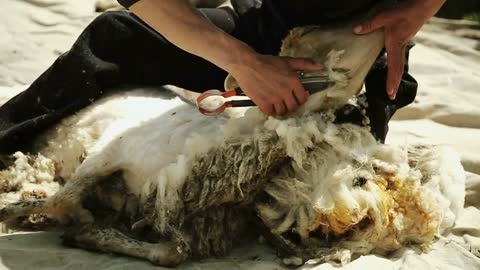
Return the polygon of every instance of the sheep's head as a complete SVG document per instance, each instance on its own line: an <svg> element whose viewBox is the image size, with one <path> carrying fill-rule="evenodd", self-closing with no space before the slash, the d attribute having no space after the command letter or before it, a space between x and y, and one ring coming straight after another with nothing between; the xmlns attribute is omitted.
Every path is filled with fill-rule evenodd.
<svg viewBox="0 0 480 270"><path fill-rule="evenodd" d="M312 75L328 75L336 84L329 89L311 96L304 107L305 111L312 111L322 107L331 107L337 104L344 105L346 101L359 93L362 88L365 77L383 48L384 40L384 36L383 31L377 31L367 35L359 36L352 33L352 25L345 26L333 29L323 29L319 27L313 26L297 28L293 29L288 36L284 39L281 54L284 56L309 58L317 62L325 65L325 69L320 72L307 73L307 76Z"/></svg>
<svg viewBox="0 0 480 270"><path fill-rule="evenodd" d="M320 118L312 117L304 122L269 120L270 127L275 130L287 146L287 151L292 159L291 166L285 168L265 187L264 192L256 204L257 214L273 234L295 243L295 255L309 257L316 256L318 243L332 247L346 248L357 254L364 254L374 250L381 253L398 249L407 243L430 243L436 235L453 225L455 215L463 203L463 191L464 175L458 157L452 152L440 147L420 147L407 149L377 143L365 128L352 125L337 125L330 123L322 123ZM449 194L447 186L456 190L457 194ZM319 132L313 132L311 127L317 127ZM297 150L303 148L308 150L302 152Z"/></svg>

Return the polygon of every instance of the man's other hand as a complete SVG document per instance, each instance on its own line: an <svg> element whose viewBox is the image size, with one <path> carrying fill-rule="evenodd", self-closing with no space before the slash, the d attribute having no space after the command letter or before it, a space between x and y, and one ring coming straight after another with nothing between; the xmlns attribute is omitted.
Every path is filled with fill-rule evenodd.
<svg viewBox="0 0 480 270"><path fill-rule="evenodd" d="M404 0L396 3L373 18L355 27L352 31L356 34L367 34L381 28L384 28L385 34L385 48L387 52L388 72L386 89L390 99L395 99L404 71L405 57L405 53L406 47L409 42L421 28L427 20L433 16L438 11L446 0Z"/></svg>

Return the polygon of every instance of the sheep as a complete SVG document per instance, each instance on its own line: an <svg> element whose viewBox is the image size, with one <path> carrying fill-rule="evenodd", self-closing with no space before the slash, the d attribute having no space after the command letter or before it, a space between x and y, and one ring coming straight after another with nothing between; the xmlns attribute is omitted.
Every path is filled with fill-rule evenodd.
<svg viewBox="0 0 480 270"><path fill-rule="evenodd" d="M447 148L432 146L399 147L381 144L371 135L366 118L359 123L340 123L336 117L343 109L353 107L364 112L363 102L356 103L351 100L361 89L365 76L382 48L384 34L380 31L364 36L352 36L350 25L330 30L313 27L295 28L284 41L282 55L312 58L328 65L323 72L336 82L330 89L313 95L299 111L284 118L267 117L254 107L241 113L242 117L205 117L198 114L194 106L153 94L138 92L113 95L66 120L37 139L35 149L55 163L53 176L64 179L65 185L48 198L18 200L0 209L0 222L34 214L43 214L65 225L64 242L69 245L139 257L158 265L175 266L187 259L226 255L253 224L257 231L272 243L289 262L314 258L345 263L359 255L373 252L385 254L409 243L428 244L438 235L453 225L456 215L463 205L465 176L457 155ZM139 100L146 109L130 114ZM14 169L9 169L7 175L14 175Z"/></svg>

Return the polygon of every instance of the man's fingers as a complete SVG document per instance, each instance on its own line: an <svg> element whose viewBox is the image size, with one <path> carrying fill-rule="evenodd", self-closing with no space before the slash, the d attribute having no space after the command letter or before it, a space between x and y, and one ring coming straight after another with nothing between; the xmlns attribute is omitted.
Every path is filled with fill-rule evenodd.
<svg viewBox="0 0 480 270"><path fill-rule="evenodd" d="M294 92L294 90L293 90L287 95L289 96L285 96L283 100L285 105L288 112L293 112L301 105L300 101L298 101L296 96Z"/></svg>
<svg viewBox="0 0 480 270"><path fill-rule="evenodd" d="M406 46L398 44L392 43L387 42L386 46L387 56L388 69L387 82L387 94L391 100L395 99L404 71L405 58L405 54Z"/></svg>
<svg viewBox="0 0 480 270"><path fill-rule="evenodd" d="M309 93L303 87L295 88L292 92L293 96L295 97L296 103L300 106L306 102L309 96Z"/></svg>
<svg viewBox="0 0 480 270"><path fill-rule="evenodd" d="M271 116L273 116L275 113L273 105L271 103L264 99L257 99L259 100L255 101L256 104L264 114Z"/></svg>
<svg viewBox="0 0 480 270"><path fill-rule="evenodd" d="M306 102L309 96L309 94L305 89L299 78L299 80L296 83L292 89L292 94L297 102L297 105L300 106Z"/></svg>
<svg viewBox="0 0 480 270"><path fill-rule="evenodd" d="M304 87L299 78L295 78L295 80L291 82L290 90L288 91L283 92L283 99L287 108L289 112L293 112L294 111L306 101L309 95L308 93L304 88Z"/></svg>
<svg viewBox="0 0 480 270"><path fill-rule="evenodd" d="M370 33L376 30L384 27L387 23L388 17L384 15L386 13L381 13L373 18L364 22L361 24L354 27L353 29L353 33L361 35Z"/></svg>
<svg viewBox="0 0 480 270"><path fill-rule="evenodd" d="M292 98L288 99L285 101L285 105L287 110L287 112L293 112L298 109L299 106L293 95Z"/></svg>
<svg viewBox="0 0 480 270"><path fill-rule="evenodd" d="M274 109L274 113L277 115L282 115L286 113L287 109L283 101L283 100L278 101L277 99L276 101L273 105Z"/></svg>
<svg viewBox="0 0 480 270"><path fill-rule="evenodd" d="M316 63L313 60L305 58L301 58L283 57L287 62L289 65L293 70L314 71L322 70L324 67L324 65Z"/></svg>
<svg viewBox="0 0 480 270"><path fill-rule="evenodd" d="M271 116L275 115L275 113L273 105L271 101L267 96L261 95L256 95L250 97L258 107L263 113L269 116Z"/></svg>

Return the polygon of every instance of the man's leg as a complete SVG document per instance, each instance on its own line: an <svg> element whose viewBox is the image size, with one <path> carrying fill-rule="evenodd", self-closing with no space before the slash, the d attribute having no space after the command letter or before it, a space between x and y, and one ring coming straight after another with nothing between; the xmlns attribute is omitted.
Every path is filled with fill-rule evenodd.
<svg viewBox="0 0 480 270"><path fill-rule="evenodd" d="M64 117L86 106L100 97L105 93L124 84L161 85L172 84L196 91L202 91L213 88L222 88L226 73L207 61L177 48L160 35L147 26L130 12L106 12L95 19L82 33L69 52L64 54L27 89L0 107L0 153L7 153L21 149L43 130ZM227 32L234 32L236 16L225 10L204 10L204 14L214 23Z"/></svg>
<svg viewBox="0 0 480 270"><path fill-rule="evenodd" d="M408 61L409 57L409 50L413 47L414 43L411 43L406 50L406 60L404 70L404 74L395 100L390 100L387 95L386 91L387 67L385 52L382 52L366 78L365 84L366 88L366 94L368 105L367 112L370 122L372 133L379 141L384 142L388 131L388 123L397 110L413 102L416 96L418 85L416 80L408 73L409 69Z"/></svg>

